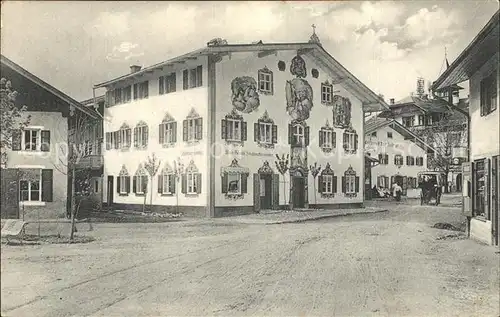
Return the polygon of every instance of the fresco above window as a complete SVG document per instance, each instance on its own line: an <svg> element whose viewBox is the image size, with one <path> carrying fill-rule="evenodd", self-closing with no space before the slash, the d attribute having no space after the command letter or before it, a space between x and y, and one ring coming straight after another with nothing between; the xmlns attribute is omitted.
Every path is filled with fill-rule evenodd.
<svg viewBox="0 0 500 317"><path fill-rule="evenodd" d="M333 98L333 102L334 108L333 106L334 127L343 129L349 127L351 123L351 102L349 98L343 97L339 95L335 95Z"/></svg>
<svg viewBox="0 0 500 317"><path fill-rule="evenodd" d="M295 78L290 81L287 81L285 86L286 100L287 101L286 110L293 120L307 120L310 116L310 112L313 106L313 91L311 87L307 81L299 78Z"/></svg>
<svg viewBox="0 0 500 317"><path fill-rule="evenodd" d="M307 74L306 64L304 60L300 55L296 55L291 61L290 69L290 73L298 78L304 78L308 75Z"/></svg>
<svg viewBox="0 0 500 317"><path fill-rule="evenodd" d="M247 76L237 77L231 81L232 100L232 104L236 110L245 113L250 113L254 111L258 108L260 104L260 100L259 95L257 91L257 83L254 78Z"/></svg>

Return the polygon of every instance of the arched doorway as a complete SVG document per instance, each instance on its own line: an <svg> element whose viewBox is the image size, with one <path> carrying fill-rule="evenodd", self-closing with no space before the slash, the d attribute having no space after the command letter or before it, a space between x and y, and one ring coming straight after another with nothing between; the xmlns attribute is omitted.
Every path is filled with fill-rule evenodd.
<svg viewBox="0 0 500 317"><path fill-rule="evenodd" d="M291 171L290 172L291 183L290 194L291 199L290 203L293 208L308 208L307 191L307 173L301 169L298 168Z"/></svg>
<svg viewBox="0 0 500 317"><path fill-rule="evenodd" d="M457 192L461 192L462 190L462 174L458 174L456 177L456 183L455 181L456 186L456 190Z"/></svg>

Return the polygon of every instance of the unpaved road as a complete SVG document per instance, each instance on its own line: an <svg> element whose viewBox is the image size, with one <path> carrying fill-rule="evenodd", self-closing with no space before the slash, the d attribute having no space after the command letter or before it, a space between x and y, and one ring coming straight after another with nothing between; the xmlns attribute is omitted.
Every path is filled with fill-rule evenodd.
<svg viewBox="0 0 500 317"><path fill-rule="evenodd" d="M273 316L499 316L499 256L494 248L463 239L435 239L455 232L429 228L435 222L458 221L458 209L398 205L387 214L363 215L297 224L278 225L178 224L98 224L91 234L97 237L97 242L82 245L2 246L1 301L2 316Z"/></svg>

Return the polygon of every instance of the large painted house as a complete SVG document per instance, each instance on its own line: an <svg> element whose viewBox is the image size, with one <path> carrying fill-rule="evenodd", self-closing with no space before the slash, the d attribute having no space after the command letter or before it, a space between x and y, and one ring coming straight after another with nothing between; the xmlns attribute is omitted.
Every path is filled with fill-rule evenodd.
<svg viewBox="0 0 500 317"><path fill-rule="evenodd" d="M388 107L383 100L369 89L324 50L315 33L307 43L265 44L260 41L254 44L232 45L221 39L214 39L203 48L142 69L138 66L131 66L131 73L95 86L95 89L106 87L104 173L104 202L117 208L138 209L147 194L147 203L151 200L155 210L167 212L181 212L187 215L215 217L257 212L263 209L363 206L363 187L359 180L364 178L363 146L364 142L363 111L382 111ZM161 160L159 172L151 182L143 163L154 154ZM315 164L321 167L318 174L310 168Z"/></svg>
<svg viewBox="0 0 500 317"><path fill-rule="evenodd" d="M418 186L418 173L427 170L427 154L436 151L410 130L395 120L376 117L372 117L365 123L365 151L373 158L378 159L378 164L371 168L371 183L379 188L391 190L393 183L397 183L403 188L403 195L412 198L419 197L420 193Z"/></svg>
<svg viewBox="0 0 500 317"><path fill-rule="evenodd" d="M68 202L68 167L67 156L70 144L68 127L71 116L76 112L81 112L94 119L96 114L83 107L80 103L39 78L9 59L1 55L1 71L2 81L10 81L13 90L17 91L16 106L25 105L27 109L20 121L24 121L29 116L29 123L21 129L15 129L12 134L12 147L6 151L7 161L1 171L2 187L1 204L2 218L20 218L27 219L48 218L57 218L65 215Z"/></svg>
<svg viewBox="0 0 500 317"><path fill-rule="evenodd" d="M470 163L462 164L464 181L463 194L463 210L468 219L468 229L471 237L489 244L499 244L500 236L500 228L498 211L500 203L499 187L500 183L500 113L498 108L499 102L499 79L500 75L499 62L499 12L497 11L487 24L450 66L433 84L433 89L438 90L463 82L468 81L470 93L469 115L471 124L470 129L471 136Z"/></svg>

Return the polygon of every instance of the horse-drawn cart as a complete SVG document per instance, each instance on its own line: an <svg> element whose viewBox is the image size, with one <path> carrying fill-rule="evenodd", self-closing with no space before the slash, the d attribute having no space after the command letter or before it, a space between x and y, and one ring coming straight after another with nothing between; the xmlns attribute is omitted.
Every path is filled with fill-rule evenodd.
<svg viewBox="0 0 500 317"><path fill-rule="evenodd" d="M421 190L420 199L421 205L427 204L430 205L432 200L436 206L440 203L442 192L442 188L444 185L446 180L446 176L443 172L428 171L423 172L419 172L417 175L419 187Z"/></svg>

